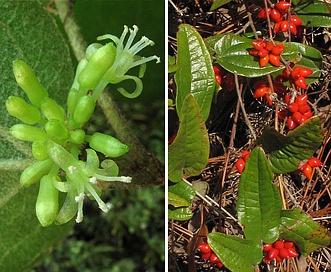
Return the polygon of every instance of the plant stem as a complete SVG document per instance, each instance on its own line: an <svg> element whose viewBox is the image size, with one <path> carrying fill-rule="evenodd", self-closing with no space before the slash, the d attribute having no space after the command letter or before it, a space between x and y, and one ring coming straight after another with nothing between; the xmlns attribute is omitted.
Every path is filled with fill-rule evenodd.
<svg viewBox="0 0 331 272"><path fill-rule="evenodd" d="M164 183L164 172L161 163L156 159L154 155L146 151L134 134L128 123L121 114L119 109L108 92L102 92L98 99L98 103L107 119L107 123L111 125L115 132L118 139L131 147L128 154L116 160L120 166L121 174L131 176L132 178L132 183L130 184L138 187L145 187L158 184L159 185ZM70 6L69 1L59 0L55 0L55 3L72 47L74 53L77 59L79 60L83 58L85 54L85 50L87 45L82 36L73 14L70 13Z"/></svg>

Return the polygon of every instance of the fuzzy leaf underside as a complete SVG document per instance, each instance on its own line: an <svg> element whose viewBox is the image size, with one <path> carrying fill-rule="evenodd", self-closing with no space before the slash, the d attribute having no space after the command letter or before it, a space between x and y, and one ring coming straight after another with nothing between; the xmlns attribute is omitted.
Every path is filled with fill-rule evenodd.
<svg viewBox="0 0 331 272"><path fill-rule="evenodd" d="M12 62L17 59L22 59L31 67L50 94L59 104L65 104L68 89L73 79L74 72L68 47L62 35L55 22L38 1L2 1L0 5L1 10L0 19L0 33L1 37L0 48L2 55L1 72L2 78L0 86L0 93L2 104L0 108L1 117L0 122L0 189L0 271L24 271L32 267L41 256L50 250L52 246L66 236L72 226L68 224L63 226L53 226L43 229L35 216L35 205L38 188L38 184L25 189L20 186L19 179L21 172L33 162L30 144L16 140L8 134L8 128L20 121L8 115L4 104L9 95L14 95L27 99L22 90L16 84L12 69Z"/></svg>
<svg viewBox="0 0 331 272"><path fill-rule="evenodd" d="M251 153L245 165L245 168L240 179L238 191L238 200L237 205L238 219L244 226L245 237L250 240L255 241L258 245L263 241L268 243L272 243L278 238L279 232L279 219L281 208L281 198L277 186L272 183L273 175L271 171L271 168L262 150L257 146Z"/></svg>

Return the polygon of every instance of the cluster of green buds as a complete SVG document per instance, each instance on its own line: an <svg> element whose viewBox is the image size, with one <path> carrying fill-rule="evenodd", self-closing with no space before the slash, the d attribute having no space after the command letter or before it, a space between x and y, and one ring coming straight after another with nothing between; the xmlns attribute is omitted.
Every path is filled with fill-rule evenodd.
<svg viewBox="0 0 331 272"><path fill-rule="evenodd" d="M29 186L40 181L39 192L36 203L36 215L42 226L48 226L54 222L58 224L63 224L69 221L76 215L76 223L83 221L83 203L85 196L97 201L100 209L107 213L109 209L100 197L101 190L98 185L100 181L117 181L131 183L131 177L119 176L119 169L116 163L110 159L124 155L130 148L114 137L98 132L87 136L83 127L93 114L96 102L100 94L108 84L116 84L124 80L131 79L137 84L135 89L131 94L122 88L118 89L122 94L130 98L138 96L142 90L142 83L140 78L143 76L146 62L153 60L159 62L159 58L155 56L145 58L135 55L147 46L154 44L144 36L136 43L132 44L138 30L137 25L130 30L125 25L123 33L120 38L110 35L105 35L98 38L100 40L109 39L113 41L104 45L97 43L93 44L88 47L84 58L79 62L74 81L68 95L67 104L67 111L48 95L47 91L27 64L21 60L14 61L13 68L16 81L28 97L29 103L20 97L10 96L6 102L6 107L9 114L19 119L24 124L16 124L10 128L11 135L20 140L32 142L32 153L37 161L21 172L20 183L24 186ZM86 154L86 162L79 159L81 145L87 142L90 148L85 150ZM126 75L127 71L136 66L140 66L139 77ZM66 193L66 197L60 208L59 206L59 193ZM97 152L104 154L108 158L100 163ZM131 32L125 45L123 42L129 30Z"/></svg>

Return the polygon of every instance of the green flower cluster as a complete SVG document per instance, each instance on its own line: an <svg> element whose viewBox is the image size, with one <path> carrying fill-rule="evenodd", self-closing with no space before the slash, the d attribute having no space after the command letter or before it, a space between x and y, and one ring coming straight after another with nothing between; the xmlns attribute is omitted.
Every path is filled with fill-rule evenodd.
<svg viewBox="0 0 331 272"><path fill-rule="evenodd" d="M119 170L117 165L112 159L106 159L100 163L96 151L102 153L107 157L113 158L123 156L130 148L112 136L97 132L91 135L85 135L84 124L89 120L93 113L97 99L107 84L116 84L124 80L131 79L137 84L135 89L131 94L122 88L118 89L122 94L130 98L138 96L142 90L142 83L140 79L144 73L146 62L153 60L159 62L159 58L155 56L144 58L135 55L147 46L154 43L145 37L136 43L132 44L138 30L136 26L129 30L125 25L123 33L120 38L110 35L105 35L97 39L101 40L108 39L113 41L104 45L97 43L93 44L88 47L84 58L79 62L74 81L68 95L67 102L68 106L67 111L49 96L47 91L27 64L21 60L14 61L13 66L14 73L17 83L27 95L29 102L19 97L10 96L6 102L6 107L9 114L21 120L24 124L16 124L10 128L10 133L19 140L32 142L32 153L37 161L24 170L21 175L20 181L23 186L29 186L40 181L40 185L36 205L36 214L42 226L48 226L54 222L58 224L63 224L69 221L77 214L76 220L77 224L83 220L83 203L85 196L97 201L100 209L107 213L109 209L100 197L101 191L98 185L98 181L110 181L131 182L131 177L118 176ZM85 150L87 156L86 161L79 160L80 148L87 141L91 148ZM140 66L139 77L126 75L127 71L136 66ZM59 192L66 193L65 201L59 209ZM125 45L124 40L130 30L130 34ZM65 174L65 178L59 176L61 172Z"/></svg>

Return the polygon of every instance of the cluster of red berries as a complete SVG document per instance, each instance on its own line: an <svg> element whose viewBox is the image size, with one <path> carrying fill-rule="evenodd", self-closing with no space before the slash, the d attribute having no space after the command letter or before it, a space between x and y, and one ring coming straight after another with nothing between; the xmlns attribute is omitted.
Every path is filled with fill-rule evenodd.
<svg viewBox="0 0 331 272"><path fill-rule="evenodd" d="M222 68L219 64L215 64L214 63L213 68L215 75L215 81L225 89L229 91L231 91L235 89L235 84L234 75L231 73Z"/></svg>
<svg viewBox="0 0 331 272"><path fill-rule="evenodd" d="M242 152L242 156L236 161L235 166L237 170L240 174L244 171L245 165L246 162L250 154L250 152L246 150L243 150Z"/></svg>
<svg viewBox="0 0 331 272"><path fill-rule="evenodd" d="M263 80L259 80L254 83L253 88L255 90L254 93L254 98L258 98L265 97L269 105L272 105L273 103L272 98L271 100L270 94L272 91L267 82ZM276 82L276 80L273 84L274 91L279 95L284 95L282 94L286 93L286 87L280 82Z"/></svg>
<svg viewBox="0 0 331 272"><path fill-rule="evenodd" d="M293 84L294 84L297 89L307 89L306 78L306 77L310 76L313 72L312 70L306 67L301 66L297 66L293 68L294 64L295 63L290 63L290 65L284 69L282 73L276 77L276 81L282 82L286 82L288 81Z"/></svg>
<svg viewBox="0 0 331 272"><path fill-rule="evenodd" d="M261 67L264 67L269 63L274 66L279 67L280 65L280 57L279 59L280 54L284 51L284 45L282 44L273 44L272 42L268 42L264 40L261 38L257 39L259 40L253 41L251 43L254 48L254 49L249 50L249 54L253 56L259 57L259 63Z"/></svg>
<svg viewBox="0 0 331 272"><path fill-rule="evenodd" d="M319 159L315 157L311 157L306 163L299 168L299 171L303 173L308 179L311 178L312 174L313 168L319 167L323 164Z"/></svg>
<svg viewBox="0 0 331 272"><path fill-rule="evenodd" d="M296 250L293 242L281 240L277 240L272 244L265 244L263 248L264 256L263 262L268 263L276 258L276 262L280 262L284 259L288 259L292 257L298 257L299 254L298 254Z"/></svg>
<svg viewBox="0 0 331 272"><path fill-rule="evenodd" d="M287 32L289 29L291 34L296 35L297 35L298 32L297 27L302 25L302 21L298 16L291 14L289 20L286 17L288 11L291 6L291 3L284 1L280 1L274 5L274 8L261 9L257 16L258 18L263 19L267 18L267 14L268 14L271 20L275 23L273 29L275 33L280 32Z"/></svg>
<svg viewBox="0 0 331 272"><path fill-rule="evenodd" d="M278 115L280 119L283 119L287 118L286 123L289 129L292 130L298 126L299 125L303 124L307 120L313 116L310 106L307 104L308 98L307 94L302 94L296 97L294 101L291 104L290 100L291 98L289 94L287 94L284 99L288 106L288 108L281 110Z"/></svg>
<svg viewBox="0 0 331 272"><path fill-rule="evenodd" d="M209 260L209 262L213 265L214 265L219 268L221 268L223 267L223 263L222 263L214 252L213 252L208 243L203 243L199 245L198 248L202 254L202 258L205 260Z"/></svg>

